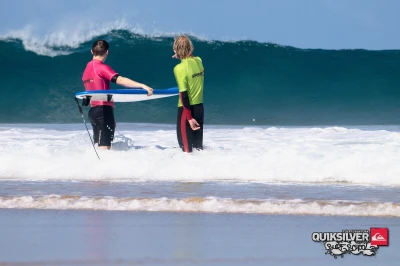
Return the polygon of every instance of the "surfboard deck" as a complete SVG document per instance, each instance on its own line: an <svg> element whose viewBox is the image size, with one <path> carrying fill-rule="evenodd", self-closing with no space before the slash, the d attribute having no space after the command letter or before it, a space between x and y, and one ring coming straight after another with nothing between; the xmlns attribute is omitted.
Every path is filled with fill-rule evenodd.
<svg viewBox="0 0 400 266"><path fill-rule="evenodd" d="M83 99L89 96L91 97L91 101L101 101L124 102L135 102L139 101L152 100L161 98L175 96L179 94L179 91L177 87L166 89L154 89L153 96L147 96L147 91L143 89L127 89L107 90L85 91L76 93L75 97L79 99Z"/></svg>

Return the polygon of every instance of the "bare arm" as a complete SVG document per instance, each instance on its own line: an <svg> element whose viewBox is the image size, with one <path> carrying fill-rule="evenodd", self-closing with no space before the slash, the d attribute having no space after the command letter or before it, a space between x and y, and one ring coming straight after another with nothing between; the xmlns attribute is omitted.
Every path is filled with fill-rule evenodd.
<svg viewBox="0 0 400 266"><path fill-rule="evenodd" d="M144 89L148 91L148 96L151 96L153 93L153 89L144 84L137 82L125 77L119 76L118 77L116 81L116 84L126 87L133 88L140 88Z"/></svg>

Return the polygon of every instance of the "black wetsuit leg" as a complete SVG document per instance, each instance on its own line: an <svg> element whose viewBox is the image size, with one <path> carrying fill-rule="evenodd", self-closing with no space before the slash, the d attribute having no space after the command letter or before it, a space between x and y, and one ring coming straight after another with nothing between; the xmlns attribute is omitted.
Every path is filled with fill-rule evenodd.
<svg viewBox="0 0 400 266"><path fill-rule="evenodd" d="M192 152L192 148L199 149L203 149L203 136L204 114L204 109L203 104L199 104L195 105L190 105L191 109L192 117L200 124L200 129L193 131L191 128L186 116L184 116L184 112L183 107L178 107L177 124L177 137L179 145L182 150L186 152Z"/></svg>
<svg viewBox="0 0 400 266"><path fill-rule="evenodd" d="M94 143L98 143L98 146L111 146L111 142L113 141L115 128L115 123L114 112L113 107L109 106L95 106L90 109L88 116L93 128L93 133Z"/></svg>
<svg viewBox="0 0 400 266"><path fill-rule="evenodd" d="M200 129L193 131L193 148L200 150L203 150L203 135L204 115L204 108L203 104L198 104L196 105L192 105L191 108L193 118L199 123L200 127Z"/></svg>

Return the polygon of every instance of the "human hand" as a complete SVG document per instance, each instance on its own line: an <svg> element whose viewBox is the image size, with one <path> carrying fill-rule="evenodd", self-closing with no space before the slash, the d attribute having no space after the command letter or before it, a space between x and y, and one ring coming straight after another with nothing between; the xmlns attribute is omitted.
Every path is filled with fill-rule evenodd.
<svg viewBox="0 0 400 266"><path fill-rule="evenodd" d="M148 94L146 95L150 96L153 95L153 91L154 91L151 87L147 87L149 86L143 84L143 89L147 90Z"/></svg>
<svg viewBox="0 0 400 266"><path fill-rule="evenodd" d="M192 119L188 121L192 130L196 130L200 129L200 126L197 121L193 118L194 119Z"/></svg>

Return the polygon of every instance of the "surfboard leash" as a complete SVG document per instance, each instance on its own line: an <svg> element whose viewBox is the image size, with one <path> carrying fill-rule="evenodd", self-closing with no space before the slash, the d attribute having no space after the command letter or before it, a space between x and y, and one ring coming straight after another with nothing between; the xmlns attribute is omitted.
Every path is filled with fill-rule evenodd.
<svg viewBox="0 0 400 266"><path fill-rule="evenodd" d="M75 97L75 100L77 104L82 117L84 123L86 128L91 141L92 145L99 160L100 160L100 158L95 147L93 140L87 126L86 121L85 121L83 112L82 108L79 103L78 98Z"/></svg>

